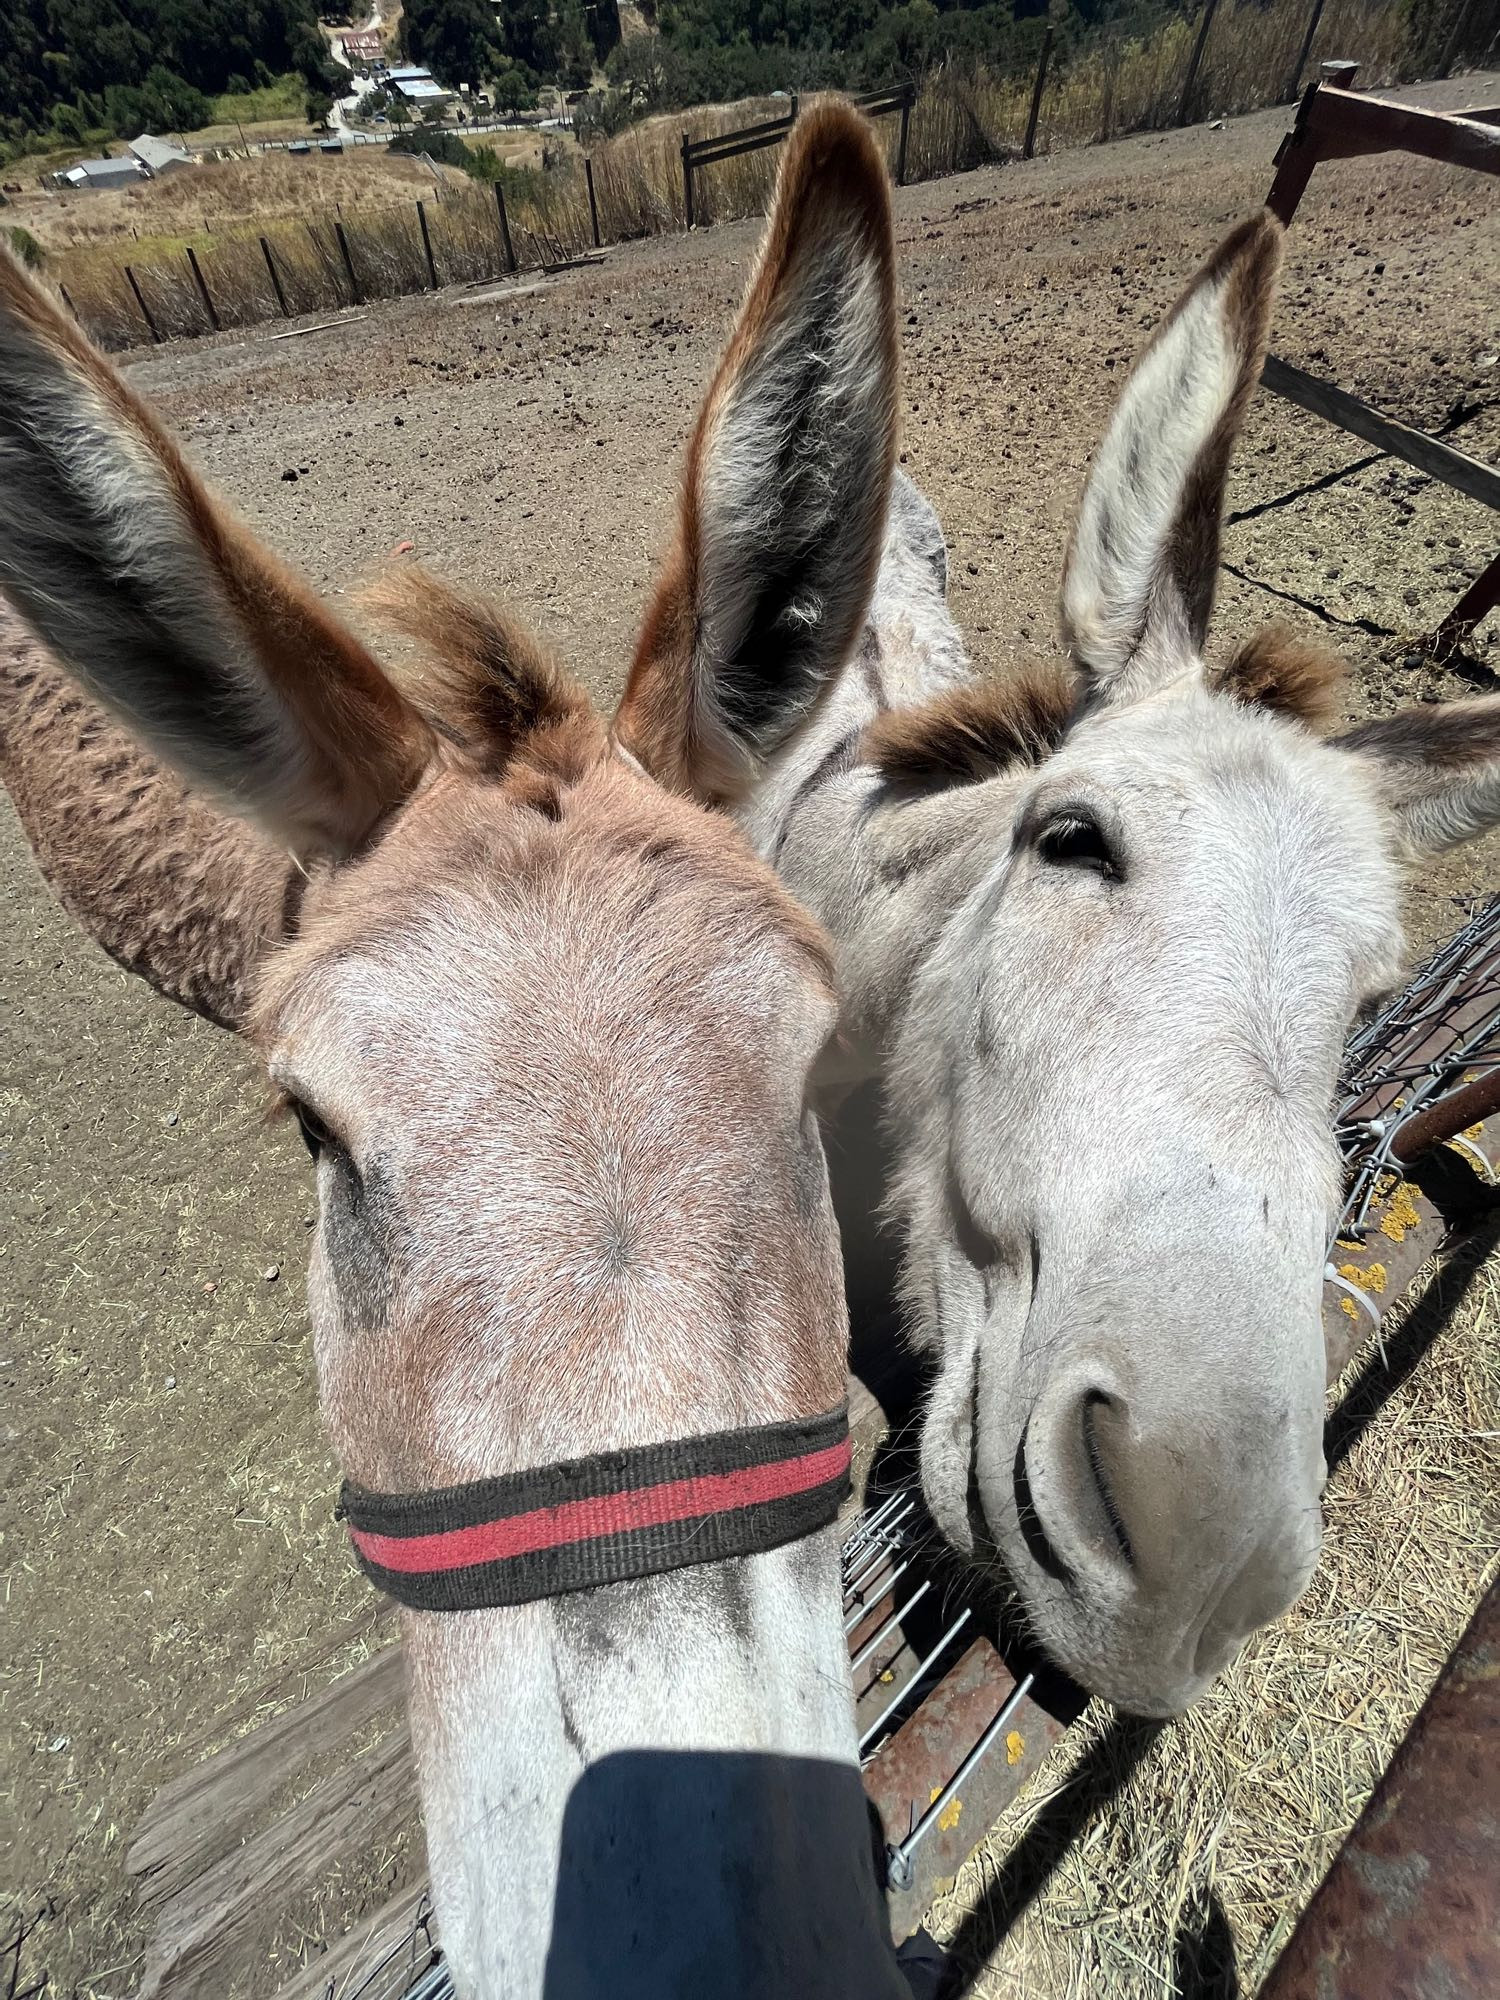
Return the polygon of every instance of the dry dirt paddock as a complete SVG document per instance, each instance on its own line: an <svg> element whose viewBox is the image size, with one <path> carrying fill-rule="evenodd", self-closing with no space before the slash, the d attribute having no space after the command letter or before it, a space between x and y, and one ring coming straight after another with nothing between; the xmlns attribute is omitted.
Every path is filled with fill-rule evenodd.
<svg viewBox="0 0 1500 2000"><path fill-rule="evenodd" d="M295 1133L264 1129L255 1067L232 1042L129 983L50 903L7 808L0 829L4 1068L3 1413L5 1620L0 1868L8 1919L39 1919L23 1951L21 1985L47 1971L63 1997L131 1993L143 1944L122 1862L130 1831L153 1789L214 1737L218 1720L366 1602L330 1513L337 1476L320 1434L302 1291L313 1191ZM1308 1603L1187 1722L1137 1744L1095 1719L1101 1745L1080 1778L1067 1748L937 1913L988 1995L1229 1994L1266 1963L1479 1592L1495 1539L1495 1267L1458 1259L1424 1307L1437 1337L1407 1382L1369 1392L1369 1421L1332 1483L1328 1564ZM603 266L497 293L407 301L303 338L235 337L135 356L130 379L159 402L196 461L265 538L337 595L407 539L442 572L500 591L542 628L605 701L620 688L698 393L742 284L756 230L739 226L615 250ZM937 503L949 535L955 608L980 662L998 673L1052 642L1054 589L1072 501L1126 365L1191 268L1267 187L1281 113L1150 138L906 190L898 196L908 465ZM1351 713L1500 685L1500 619L1451 672L1417 668L1407 654L1495 549L1494 516L1386 460L1287 406L1259 398L1236 467L1217 630L1220 645L1276 614L1347 654ZM1407 160L1320 169L1292 240L1276 346L1424 428L1453 424L1469 452L1494 458L1500 443L1499 221L1493 181ZM1494 839L1413 890L1412 931L1431 942L1497 880ZM396 1838L323 1909L292 1913L277 1957L381 1895L412 1866L410 1837ZM1451 105L1494 86L1471 79L1421 95Z"/></svg>

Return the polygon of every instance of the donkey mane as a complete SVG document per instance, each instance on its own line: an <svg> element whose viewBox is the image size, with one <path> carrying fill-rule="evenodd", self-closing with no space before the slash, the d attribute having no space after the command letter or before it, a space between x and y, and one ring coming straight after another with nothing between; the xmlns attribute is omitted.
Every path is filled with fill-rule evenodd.
<svg viewBox="0 0 1500 2000"><path fill-rule="evenodd" d="M870 723L863 735L861 751L889 783L900 786L924 787L978 783L1016 766L1040 764L1057 749L1075 711L1078 687L1075 675L1060 663L1034 664L1002 679L950 689L918 705L886 710Z"/></svg>
<svg viewBox="0 0 1500 2000"><path fill-rule="evenodd" d="M1276 622L1243 641L1227 664L1208 676L1210 689L1243 704L1282 714L1320 732L1336 721L1346 674L1344 662L1330 652L1297 636L1289 627Z"/></svg>

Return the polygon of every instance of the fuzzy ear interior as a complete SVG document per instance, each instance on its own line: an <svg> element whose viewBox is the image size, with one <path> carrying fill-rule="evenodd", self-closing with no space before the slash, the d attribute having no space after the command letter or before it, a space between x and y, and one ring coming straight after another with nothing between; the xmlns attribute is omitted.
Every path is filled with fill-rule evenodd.
<svg viewBox="0 0 1500 2000"><path fill-rule="evenodd" d="M1334 739L1335 746L1359 756L1374 768L1380 790L1395 813L1407 846L1416 854L1436 853L1500 826L1500 695L1444 704L1410 708L1360 724Z"/></svg>
<svg viewBox="0 0 1500 2000"><path fill-rule="evenodd" d="M340 851L359 843L382 813L409 792L432 752L432 735L357 639L210 497L158 420L13 259L0 253L0 589L64 667L162 760L297 851Z"/></svg>
<svg viewBox="0 0 1500 2000"><path fill-rule="evenodd" d="M1264 362L1284 231L1274 217L1264 211L1233 231L1189 285L1142 355L1127 382L1086 483L1065 566L1061 598L1063 639L1100 699L1130 700L1188 671L1202 650L1216 589L1224 495L1231 450Z"/></svg>
<svg viewBox="0 0 1500 2000"><path fill-rule="evenodd" d="M678 535L647 618L616 727L620 740L654 775L703 799L720 804L742 792L762 760L798 726L848 658L866 614L881 553L898 430L893 236L886 169L867 121L846 108L827 105L801 118L788 143L768 228L744 307L699 415L688 458Z"/></svg>

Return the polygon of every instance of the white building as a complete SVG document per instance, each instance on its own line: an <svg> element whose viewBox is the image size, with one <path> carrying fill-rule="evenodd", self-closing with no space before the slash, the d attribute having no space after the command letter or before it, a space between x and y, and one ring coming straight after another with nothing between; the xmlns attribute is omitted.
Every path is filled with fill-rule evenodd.
<svg viewBox="0 0 1500 2000"><path fill-rule="evenodd" d="M420 107L431 104L444 106L451 102L454 94L438 84L426 68L416 67L403 67L390 70L383 79L385 86L394 91L408 104Z"/></svg>
<svg viewBox="0 0 1500 2000"><path fill-rule="evenodd" d="M116 158L110 157L81 161L53 177L59 186L76 190L108 189L137 184L148 177L134 156L127 154Z"/></svg>
<svg viewBox="0 0 1500 2000"><path fill-rule="evenodd" d="M147 174L155 177L196 163L191 155L171 142L144 133L128 143L128 151L140 164Z"/></svg>

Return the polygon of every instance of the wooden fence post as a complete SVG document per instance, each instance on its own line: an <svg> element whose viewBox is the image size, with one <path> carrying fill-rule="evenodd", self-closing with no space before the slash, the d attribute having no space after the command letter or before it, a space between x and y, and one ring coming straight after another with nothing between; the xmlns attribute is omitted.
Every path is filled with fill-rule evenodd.
<svg viewBox="0 0 1500 2000"><path fill-rule="evenodd" d="M200 297L214 332L222 331L221 324L195 253L191 246L187 246L186 251L187 260Z"/></svg>
<svg viewBox="0 0 1500 2000"><path fill-rule="evenodd" d="M601 241L596 200L592 159L586 155L585 160L585 171L591 222L592 242L595 249L601 248Z"/></svg>
<svg viewBox="0 0 1500 2000"><path fill-rule="evenodd" d="M1023 147L1023 159L1029 160L1034 157L1036 134L1048 67L1055 37L1055 29L1049 24L1044 35L1033 91Z"/></svg>
<svg viewBox="0 0 1500 2000"><path fill-rule="evenodd" d="M416 208L431 288L435 291L439 289L438 280L424 204L419 198L416 202Z"/></svg>
<svg viewBox="0 0 1500 2000"><path fill-rule="evenodd" d="M127 265L123 269L154 343L160 344L162 338L148 308L132 268Z"/></svg>
<svg viewBox="0 0 1500 2000"><path fill-rule="evenodd" d="M1327 0L1313 0L1312 6L1301 47L1285 93L1285 101L1294 103L1299 93L1301 80L1324 8Z"/></svg>
<svg viewBox="0 0 1500 2000"><path fill-rule="evenodd" d="M790 97L790 122L794 125L799 115L800 103L800 93L793 92Z"/></svg>
<svg viewBox="0 0 1500 2000"><path fill-rule="evenodd" d="M915 87L908 83L903 94L900 111L900 123L896 169L896 186L905 186L909 125Z"/></svg>
<svg viewBox="0 0 1500 2000"><path fill-rule="evenodd" d="M517 267L511 236L502 185L497 179L495 186L495 192L502 243L505 257L507 274L514 274Z"/></svg>
<svg viewBox="0 0 1500 2000"><path fill-rule="evenodd" d="M83 323L80 314L65 287L59 284L58 289L60 297L77 324L81 327Z"/></svg>
<svg viewBox="0 0 1500 2000"><path fill-rule="evenodd" d="M342 221L335 219L334 226L335 234L349 281L355 304L364 304L364 299L355 272L349 246Z"/></svg>
<svg viewBox="0 0 1500 2000"><path fill-rule="evenodd" d="M262 235L260 243L279 307L284 318L291 317L280 277L273 259L271 247L267 238Z"/></svg>
<svg viewBox="0 0 1500 2000"><path fill-rule="evenodd" d="M1188 123L1191 101L1205 47L1219 0L1205 0L1200 28L1190 57L1177 113L1176 124L1180 127Z"/></svg>
<svg viewBox="0 0 1500 2000"><path fill-rule="evenodd" d="M691 142L688 134L685 130L682 135L681 154L684 189L685 226L690 232L694 225L694 211Z"/></svg>

